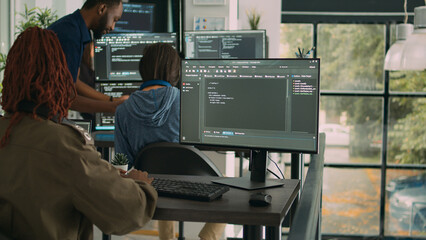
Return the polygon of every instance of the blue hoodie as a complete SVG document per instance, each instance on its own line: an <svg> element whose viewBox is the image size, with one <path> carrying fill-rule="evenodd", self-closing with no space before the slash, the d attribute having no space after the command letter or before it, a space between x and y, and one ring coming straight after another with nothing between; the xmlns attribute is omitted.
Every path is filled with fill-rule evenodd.
<svg viewBox="0 0 426 240"><path fill-rule="evenodd" d="M133 166L134 160L139 151L145 146L151 143L160 142L179 142L180 112L180 94L178 89L174 87L164 87L147 91L137 91L130 95L129 99L117 107L115 115L115 153L123 153L127 155L129 160L129 168Z"/></svg>

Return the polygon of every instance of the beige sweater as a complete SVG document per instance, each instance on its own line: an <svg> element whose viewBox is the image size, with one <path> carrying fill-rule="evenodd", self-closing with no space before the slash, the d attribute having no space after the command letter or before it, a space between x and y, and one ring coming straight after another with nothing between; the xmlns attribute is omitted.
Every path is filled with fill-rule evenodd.
<svg viewBox="0 0 426 240"><path fill-rule="evenodd" d="M77 128L63 124L58 124L44 119L34 120L25 116L22 121L14 127L11 133L9 142L4 148L0 148L0 231L17 239L93 239L93 223L104 233L120 235L128 233L141 227L153 217L158 196L152 185L122 178L117 170L106 161L101 159L99 154L93 146L93 141ZM7 118L0 118L0 138L4 135L9 122Z"/></svg>

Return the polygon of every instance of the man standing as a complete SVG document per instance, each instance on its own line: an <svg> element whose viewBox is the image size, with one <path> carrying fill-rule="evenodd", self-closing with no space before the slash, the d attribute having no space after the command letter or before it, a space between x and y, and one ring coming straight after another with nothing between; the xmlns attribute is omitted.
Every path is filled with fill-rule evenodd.
<svg viewBox="0 0 426 240"><path fill-rule="evenodd" d="M101 38L103 34L108 33L114 29L116 23L121 17L123 9L122 0L86 0L81 10L79 9L73 13L63 17L52 24L48 29L52 30L56 33L58 37L66 57L67 63L75 84L78 95L71 107L71 109L82 112L115 112L115 108L125 100L128 96L117 99L110 97L95 90L83 82L79 78L79 69L85 45L90 42L92 38L89 30L92 30L95 39Z"/></svg>

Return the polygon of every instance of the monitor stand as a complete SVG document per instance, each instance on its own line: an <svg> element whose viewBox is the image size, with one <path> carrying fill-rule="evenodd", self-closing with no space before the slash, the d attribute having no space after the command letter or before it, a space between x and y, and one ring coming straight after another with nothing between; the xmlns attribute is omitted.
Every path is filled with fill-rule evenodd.
<svg viewBox="0 0 426 240"><path fill-rule="evenodd" d="M261 189L266 188L276 187L284 185L283 181L277 180L266 180L266 173L267 169L266 167L268 160L268 152L265 150L250 150L250 162L249 166L250 174L250 178L248 177L230 178L232 177L222 178L217 180L213 180L212 182L238 188L249 190Z"/></svg>

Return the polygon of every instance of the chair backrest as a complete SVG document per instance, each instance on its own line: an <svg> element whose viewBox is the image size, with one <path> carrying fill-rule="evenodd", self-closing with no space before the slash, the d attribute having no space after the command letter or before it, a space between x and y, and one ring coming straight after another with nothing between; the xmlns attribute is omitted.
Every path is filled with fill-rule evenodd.
<svg viewBox="0 0 426 240"><path fill-rule="evenodd" d="M178 143L158 142L160 143L155 143L145 146L138 154L135 160L135 168L139 170L147 171L148 173L157 174L190 175L207 176L223 176L217 167L208 157L195 147L186 145L182 145Z"/></svg>

